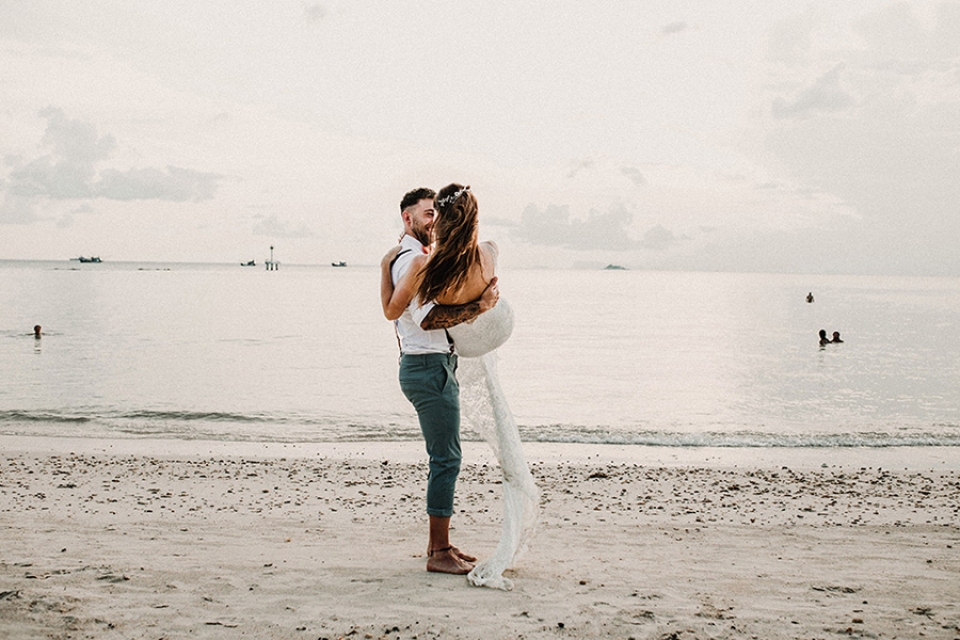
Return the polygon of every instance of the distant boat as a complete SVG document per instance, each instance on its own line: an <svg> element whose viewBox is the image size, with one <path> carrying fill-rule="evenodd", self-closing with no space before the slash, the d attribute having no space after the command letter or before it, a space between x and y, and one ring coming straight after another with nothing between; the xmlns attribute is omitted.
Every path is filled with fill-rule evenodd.
<svg viewBox="0 0 960 640"><path fill-rule="evenodd" d="M247 262L241 262L241 266L256 266L255 260L251 260Z"/></svg>
<svg viewBox="0 0 960 640"><path fill-rule="evenodd" d="M331 266L336 267L346 267L347 263L344 261L340 261L338 262L333 262L332 261Z"/></svg>
<svg viewBox="0 0 960 640"><path fill-rule="evenodd" d="M88 258L81 256L77 259L82 263L102 263L100 257L92 257Z"/></svg>
<svg viewBox="0 0 960 640"><path fill-rule="evenodd" d="M626 268L622 266L614 264L609 264L603 269L608 270L626 270Z"/></svg>

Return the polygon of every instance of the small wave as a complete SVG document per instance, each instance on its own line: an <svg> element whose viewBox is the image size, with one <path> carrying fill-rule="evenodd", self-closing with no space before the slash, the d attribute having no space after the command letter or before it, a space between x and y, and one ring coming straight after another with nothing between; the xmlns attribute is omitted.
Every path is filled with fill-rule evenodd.
<svg viewBox="0 0 960 640"><path fill-rule="evenodd" d="M0 410L0 422L88 423L101 421L106 422L121 420L160 422L202 422L265 423L263 424L289 422L292 418L280 416L261 414L247 414L211 411L178 411L156 410L112 411L97 408L66 411L50 410Z"/></svg>
<svg viewBox="0 0 960 640"><path fill-rule="evenodd" d="M108 419L150 420L154 421L207 422L271 423L284 422L283 418L267 415L252 415L224 412L172 411L140 410L113 414L108 414L101 417Z"/></svg>
<svg viewBox="0 0 960 640"><path fill-rule="evenodd" d="M296 412L272 413L140 409L110 411L97 406L58 410L0 410L0 433L11 435L39 435L85 437L153 438L183 440L210 440L232 442L292 442L308 443L418 440L422 436L414 418L383 415L360 421L343 415L310 415ZM960 430L956 424L939 423L927 425L872 427L840 432L791 430L779 432L768 429L717 429L693 432L664 429L638 429L634 431L574 424L520 426L521 437L526 442L594 444L688 448L878 448L891 447L960 447ZM462 437L466 441L479 441L479 437L465 428Z"/></svg>
<svg viewBox="0 0 960 640"><path fill-rule="evenodd" d="M90 422L92 418L88 416L53 412L41 411L0 410L0 422L7 422L68 423L73 424Z"/></svg>
<svg viewBox="0 0 960 640"><path fill-rule="evenodd" d="M909 433L869 432L819 433L793 433L789 434L751 431L689 433L661 431L646 431L631 433L579 429L574 427L560 428L556 425L550 428L521 429L521 436L525 441L547 442L695 448L702 447L733 448L860 448L960 446L960 434L923 432Z"/></svg>

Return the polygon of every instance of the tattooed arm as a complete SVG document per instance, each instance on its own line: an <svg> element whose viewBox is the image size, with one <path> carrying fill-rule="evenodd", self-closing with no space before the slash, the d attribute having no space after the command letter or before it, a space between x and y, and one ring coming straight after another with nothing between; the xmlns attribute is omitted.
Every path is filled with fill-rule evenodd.
<svg viewBox="0 0 960 640"><path fill-rule="evenodd" d="M439 305L433 307L422 321L420 327L425 330L445 329L462 323L471 321L481 314L493 308L497 303L499 296L499 291L496 277L494 277L479 299L462 305L449 306Z"/></svg>

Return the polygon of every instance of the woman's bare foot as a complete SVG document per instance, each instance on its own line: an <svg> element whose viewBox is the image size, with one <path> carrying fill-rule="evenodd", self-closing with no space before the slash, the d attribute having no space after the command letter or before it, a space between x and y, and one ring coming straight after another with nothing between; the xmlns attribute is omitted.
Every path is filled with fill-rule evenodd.
<svg viewBox="0 0 960 640"><path fill-rule="evenodd" d="M454 547L450 546L442 549L433 550L428 553L427 568L428 572L446 573L458 575L464 575L470 572L474 568L473 560L467 561L459 551Z"/></svg>

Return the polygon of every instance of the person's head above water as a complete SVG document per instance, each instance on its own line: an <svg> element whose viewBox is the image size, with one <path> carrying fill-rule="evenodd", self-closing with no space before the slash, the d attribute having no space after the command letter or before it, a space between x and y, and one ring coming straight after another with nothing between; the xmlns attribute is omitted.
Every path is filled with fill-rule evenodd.
<svg viewBox="0 0 960 640"><path fill-rule="evenodd" d="M42 328L40 324L34 326L34 334L36 337L40 337Z"/></svg>

